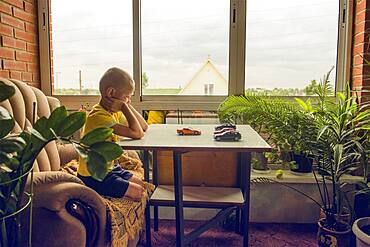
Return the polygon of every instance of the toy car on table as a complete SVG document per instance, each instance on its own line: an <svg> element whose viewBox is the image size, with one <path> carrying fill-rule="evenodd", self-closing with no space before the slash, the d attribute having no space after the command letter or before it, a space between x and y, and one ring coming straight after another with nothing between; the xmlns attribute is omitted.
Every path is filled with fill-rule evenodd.
<svg viewBox="0 0 370 247"><path fill-rule="evenodd" d="M236 129L228 127L224 127L224 128L217 130L214 131L214 135L217 134L224 133L222 132L229 131L236 131Z"/></svg>
<svg viewBox="0 0 370 247"><path fill-rule="evenodd" d="M217 131L221 130L225 128L230 128L236 130L236 125L229 123L226 123L222 124L218 126L215 127L215 131Z"/></svg>
<svg viewBox="0 0 370 247"><path fill-rule="evenodd" d="M201 133L201 131L193 129L194 128L187 127L185 128L177 129L177 133L180 135L200 135Z"/></svg>
<svg viewBox="0 0 370 247"><path fill-rule="evenodd" d="M217 141L239 141L241 138L241 134L239 132L232 129L231 130L227 130L219 133L215 133L214 135L214 139Z"/></svg>

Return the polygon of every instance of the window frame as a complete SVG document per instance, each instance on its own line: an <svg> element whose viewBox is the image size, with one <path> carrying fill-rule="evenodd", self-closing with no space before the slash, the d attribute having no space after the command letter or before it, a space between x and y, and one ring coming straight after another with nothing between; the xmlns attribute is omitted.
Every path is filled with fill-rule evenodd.
<svg viewBox="0 0 370 247"><path fill-rule="evenodd" d="M141 25L141 0L132 0L133 24L133 77L136 84L134 96L132 98L133 105L139 110L209 110L216 111L219 105L228 96L212 96L208 95L202 96L172 95L142 95L141 74L142 74ZM229 21L229 52L228 95L239 95L244 94L245 88L245 81L246 39L246 28L247 0L230 0ZM41 89L46 95L58 98L68 109L75 110L79 109L81 105L92 105L99 101L100 96L94 95L80 95L76 96L68 95L52 95L51 81L51 73L49 19L49 0L38 0L39 45L40 57L40 67ZM337 47L336 75L335 88L336 91L344 91L346 82L350 80L351 45L352 39L352 29L354 0L339 0L338 36ZM286 96L286 98L295 98L292 96Z"/></svg>

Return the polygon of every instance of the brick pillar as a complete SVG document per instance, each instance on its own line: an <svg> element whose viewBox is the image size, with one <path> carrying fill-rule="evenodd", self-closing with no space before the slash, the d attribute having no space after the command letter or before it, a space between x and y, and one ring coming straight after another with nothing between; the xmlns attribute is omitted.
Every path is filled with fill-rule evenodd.
<svg viewBox="0 0 370 247"><path fill-rule="evenodd" d="M0 77L11 78L24 81L33 86L40 88L40 76L39 61L38 38L37 13L37 0L2 0L0 3L0 41L1 45L0 50Z"/></svg>
<svg viewBox="0 0 370 247"><path fill-rule="evenodd" d="M351 69L352 77L352 90L360 90L359 94L362 102L370 101L370 92L365 92L370 90L370 0L355 0L353 24L352 56L352 65Z"/></svg>

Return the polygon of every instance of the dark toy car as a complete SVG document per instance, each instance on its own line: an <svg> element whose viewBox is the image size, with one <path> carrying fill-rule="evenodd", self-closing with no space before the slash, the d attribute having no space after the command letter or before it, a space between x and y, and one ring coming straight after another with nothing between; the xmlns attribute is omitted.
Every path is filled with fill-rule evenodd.
<svg viewBox="0 0 370 247"><path fill-rule="evenodd" d="M216 131L221 130L225 128L231 128L235 130L236 130L236 126L233 124L229 123L225 123L223 124L215 127L215 129Z"/></svg>
<svg viewBox="0 0 370 247"><path fill-rule="evenodd" d="M215 133L214 135L214 139L217 141L232 141L230 140L235 141L239 141L241 139L241 135L238 131L232 130L226 130L226 131L219 133Z"/></svg>

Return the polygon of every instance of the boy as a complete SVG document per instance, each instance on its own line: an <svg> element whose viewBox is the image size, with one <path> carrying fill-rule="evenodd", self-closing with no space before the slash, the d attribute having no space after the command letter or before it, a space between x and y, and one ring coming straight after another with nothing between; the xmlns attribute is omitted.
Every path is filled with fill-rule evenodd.
<svg viewBox="0 0 370 247"><path fill-rule="evenodd" d="M92 110L88 113L86 123L84 127L82 135L86 134L93 129L101 127L111 127L113 130L113 135L107 140L117 142L120 136L128 137L134 139L139 139L143 137L148 125L140 114L135 110L131 104L131 97L134 91L134 81L128 73L118 68L113 67L107 70L100 80L99 87L101 95L101 99L99 103L93 106ZM102 195L119 198L125 196L137 201L141 199L144 191L142 180L131 173L125 170L118 164L111 163L109 169L111 170L101 182L91 177L87 169L86 161L80 157L80 162L78 170L78 177L89 187L93 189Z"/></svg>

